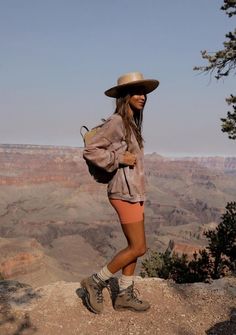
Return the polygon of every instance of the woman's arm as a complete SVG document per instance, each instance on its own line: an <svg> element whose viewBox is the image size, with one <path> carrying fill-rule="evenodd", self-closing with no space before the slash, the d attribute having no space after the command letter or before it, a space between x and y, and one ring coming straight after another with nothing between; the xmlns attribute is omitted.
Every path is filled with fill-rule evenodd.
<svg viewBox="0 0 236 335"><path fill-rule="evenodd" d="M112 172L116 170L122 162L123 154L127 150L127 146L124 140L124 126L121 117L117 115L114 115L106 121L83 151L83 157L88 161L101 168L102 168L108 172Z"/></svg>

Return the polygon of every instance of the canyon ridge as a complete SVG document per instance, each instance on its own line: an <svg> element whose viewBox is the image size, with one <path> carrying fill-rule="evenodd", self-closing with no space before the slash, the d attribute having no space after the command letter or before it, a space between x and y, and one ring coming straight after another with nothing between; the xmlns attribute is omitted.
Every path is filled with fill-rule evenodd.
<svg viewBox="0 0 236 335"><path fill-rule="evenodd" d="M75 282L94 271L98 270L114 253L126 244L116 215L106 198L106 185L96 183L90 176L80 148L25 145L0 145L0 272L4 278L18 280L35 287L62 280ZM145 155L146 187L147 195L145 217L148 246L151 250L164 251L169 247L180 253L186 253L190 255L195 251L205 247L207 242L204 236L204 231L215 228L224 212L226 203L236 199L236 157L195 157L169 158L153 153ZM137 274L141 267L140 261Z"/></svg>

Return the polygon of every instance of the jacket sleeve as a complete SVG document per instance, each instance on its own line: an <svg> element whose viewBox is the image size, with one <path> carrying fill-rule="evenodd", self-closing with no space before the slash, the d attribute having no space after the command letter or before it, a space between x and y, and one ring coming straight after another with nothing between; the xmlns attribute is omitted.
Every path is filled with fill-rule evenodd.
<svg viewBox="0 0 236 335"><path fill-rule="evenodd" d="M98 131L91 141L86 147L83 152L84 159L105 170L108 172L113 172L119 167L121 155L126 151L127 147L126 143L124 140L124 129L123 122L120 116L115 115L106 121Z"/></svg>

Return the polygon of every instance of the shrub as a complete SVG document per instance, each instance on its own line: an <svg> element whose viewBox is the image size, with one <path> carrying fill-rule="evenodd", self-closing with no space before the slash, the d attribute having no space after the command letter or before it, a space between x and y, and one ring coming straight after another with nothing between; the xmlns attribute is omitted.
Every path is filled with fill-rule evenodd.
<svg viewBox="0 0 236 335"><path fill-rule="evenodd" d="M140 273L142 277L159 277L165 279L171 279L178 283L190 283L194 282L205 281L209 276L209 271L211 268L211 262L209 256L205 250L198 253L200 254L195 253L192 260L190 262L186 254L179 255L174 253L172 256L170 252L160 253L155 252L157 251L150 251L148 256L142 263L142 269Z"/></svg>
<svg viewBox="0 0 236 335"><path fill-rule="evenodd" d="M231 272L235 272L236 268L236 202L232 202L227 204L226 208L226 212L222 216L222 220L216 229L205 232L205 236L206 236L209 242L208 249L213 259L214 259L213 278L219 278L227 270Z"/></svg>
<svg viewBox="0 0 236 335"><path fill-rule="evenodd" d="M236 202L227 203L226 209L226 213L222 215L222 220L215 230L210 230L204 233L208 240L209 244L206 249L201 250L199 253L194 253L192 258L190 261L185 253L180 256L169 251L162 253L155 251L149 251L147 257L142 262L141 277L158 277L166 279L171 279L178 283L189 283L205 281L210 278L215 279L219 278L229 272L231 273L236 271Z"/></svg>

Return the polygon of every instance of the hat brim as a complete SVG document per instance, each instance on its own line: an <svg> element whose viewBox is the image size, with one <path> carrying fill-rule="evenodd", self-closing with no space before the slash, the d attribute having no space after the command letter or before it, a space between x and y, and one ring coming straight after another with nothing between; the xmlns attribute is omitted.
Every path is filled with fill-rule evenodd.
<svg viewBox="0 0 236 335"><path fill-rule="evenodd" d="M129 89L133 91L133 88L141 88L143 93L146 94L150 93L151 92L157 88L159 84L159 81L157 80L151 79L147 79L145 80L141 80L135 81L128 83L115 86L109 89L104 92L106 96L116 98L120 97L124 95L128 92L129 92Z"/></svg>

